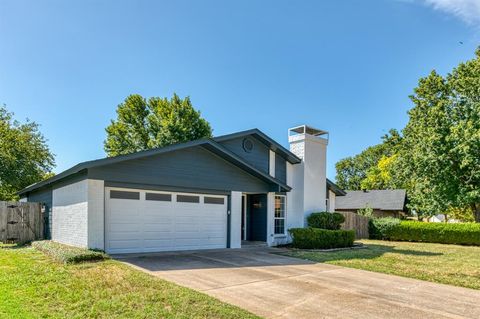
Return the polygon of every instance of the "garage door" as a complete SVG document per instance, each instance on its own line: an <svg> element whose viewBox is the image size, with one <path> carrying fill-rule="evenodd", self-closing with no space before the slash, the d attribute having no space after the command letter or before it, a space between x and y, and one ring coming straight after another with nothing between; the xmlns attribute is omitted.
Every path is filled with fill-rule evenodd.
<svg viewBox="0 0 480 319"><path fill-rule="evenodd" d="M113 253L153 252L166 251L225 248L227 240L227 196L219 196L200 194L161 192L131 189L113 188L106 188L105 196L106 200L105 210L106 214L105 226L106 238L106 252Z"/></svg>

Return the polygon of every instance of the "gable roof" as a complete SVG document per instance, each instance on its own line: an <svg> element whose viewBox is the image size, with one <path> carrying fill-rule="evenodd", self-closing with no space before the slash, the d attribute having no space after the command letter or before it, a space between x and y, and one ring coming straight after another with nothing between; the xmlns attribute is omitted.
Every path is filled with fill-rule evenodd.
<svg viewBox="0 0 480 319"><path fill-rule="evenodd" d="M171 145L164 147L141 151L125 155L104 158L80 163L48 179L29 186L18 192L18 196L54 183L72 175L92 168L145 157L161 154L198 146L202 147L234 164L248 173L270 184L279 186L277 192L290 191L291 187L279 180L257 169L237 155L233 153L216 141L217 138L211 139L207 138L188 142ZM225 136L221 136L223 141ZM258 129L257 131L261 133Z"/></svg>
<svg viewBox="0 0 480 319"><path fill-rule="evenodd" d="M297 164L301 162L301 159L274 140L258 129L254 128L256 129L252 129L231 134L224 135L213 138L214 141L220 142L233 139L251 135L253 136L268 147L273 151L274 151L280 155L292 164Z"/></svg>
<svg viewBox="0 0 480 319"><path fill-rule="evenodd" d="M327 189L332 191L336 196L345 196L346 194L346 192L340 188L337 184L333 183L332 181L327 178Z"/></svg>
<svg viewBox="0 0 480 319"><path fill-rule="evenodd" d="M346 191L346 195L336 198L335 209L361 209L367 207L367 206L373 209L386 210L396 210L400 211L404 209L406 202L406 191L403 189L398 189L394 190L378 190L356 191Z"/></svg>

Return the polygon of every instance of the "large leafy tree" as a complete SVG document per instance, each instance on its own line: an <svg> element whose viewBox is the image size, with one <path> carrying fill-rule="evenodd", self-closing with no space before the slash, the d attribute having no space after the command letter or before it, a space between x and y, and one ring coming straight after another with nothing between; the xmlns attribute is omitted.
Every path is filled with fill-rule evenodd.
<svg viewBox="0 0 480 319"><path fill-rule="evenodd" d="M378 173L376 169L380 160L391 157L396 153L398 145L400 144L402 139L398 131L393 129L387 134L382 137L382 143L369 147L358 155L343 159L336 163L336 182L341 188L349 190L372 189L377 189L383 187L373 182L375 179L379 184L377 175L376 177L371 176ZM365 182L368 177L369 181Z"/></svg>
<svg viewBox="0 0 480 319"><path fill-rule="evenodd" d="M460 65L444 78L434 71L427 77L420 79L419 84L411 98L415 106L409 111L410 119L404 131L404 143L401 155L403 169L412 181L410 193L411 207L422 212L436 213L445 211L453 207L462 207L469 206L473 212L476 221L480 223L480 48L476 53L476 58Z"/></svg>
<svg viewBox="0 0 480 319"><path fill-rule="evenodd" d="M54 166L54 156L50 151L42 134L40 133L38 124L28 121L23 124L13 119L13 113L8 112L5 106L0 106L0 200L14 200L18 199L17 192L27 186L40 181L52 175L51 171Z"/></svg>
<svg viewBox="0 0 480 319"><path fill-rule="evenodd" d="M171 99L154 97L148 99L136 94L127 97L117 108L117 119L111 121L111 123L106 129L107 137L104 143L104 148L108 156L114 156L126 154L148 149L165 146L181 142L189 141L212 136L212 130L208 122L200 116L200 112L193 107L189 97L182 99L175 93Z"/></svg>

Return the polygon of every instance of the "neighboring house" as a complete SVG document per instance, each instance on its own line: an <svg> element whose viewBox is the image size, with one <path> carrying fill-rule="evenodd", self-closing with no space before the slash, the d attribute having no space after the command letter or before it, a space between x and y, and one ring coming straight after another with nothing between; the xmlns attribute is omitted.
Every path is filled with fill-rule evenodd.
<svg viewBox="0 0 480 319"><path fill-rule="evenodd" d="M406 191L402 189L398 189L396 190L376 190L346 191L346 195L336 199L335 210L345 212L356 212L360 209L368 207L372 208L374 216L379 217L400 217L405 215L407 211L406 208Z"/></svg>
<svg viewBox="0 0 480 319"><path fill-rule="evenodd" d="M457 219L449 218L448 219L446 222L445 219L446 218L444 214L438 214L433 216L432 216L428 218L427 219L428 222L432 222L439 223L443 222L452 223L460 223L461 221Z"/></svg>
<svg viewBox="0 0 480 319"><path fill-rule="evenodd" d="M294 227L304 227L306 218L312 211L323 211L327 210L326 150L328 142L327 132L304 126L289 129L290 151L257 129L124 155L81 163L51 178L28 187L18 193L24 201L43 202L49 217L52 240L66 244L103 250L109 253L123 253L222 248L240 248L243 241L263 241L272 246L289 242L288 229Z"/></svg>

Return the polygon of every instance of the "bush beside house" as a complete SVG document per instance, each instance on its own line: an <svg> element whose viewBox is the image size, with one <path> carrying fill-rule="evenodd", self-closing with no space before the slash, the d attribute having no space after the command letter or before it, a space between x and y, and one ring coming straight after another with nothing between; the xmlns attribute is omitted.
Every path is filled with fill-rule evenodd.
<svg viewBox="0 0 480 319"><path fill-rule="evenodd" d="M307 249L324 249L350 247L352 246L355 238L355 230L340 230L341 225L345 220L344 216L338 213L322 212L318 213L313 213L307 218L308 228L297 228L289 229L289 232L292 238L292 246L296 248Z"/></svg>
<svg viewBox="0 0 480 319"><path fill-rule="evenodd" d="M346 220L343 215L338 213L322 212L318 213L313 213L307 217L307 222L309 227L324 229L334 230L338 230L341 228L341 224Z"/></svg>
<svg viewBox="0 0 480 319"><path fill-rule="evenodd" d="M304 249L321 249L340 248L353 246L353 244L355 237L355 230L332 230L308 227L310 228L294 228L289 230L293 240L292 243L293 247Z"/></svg>

